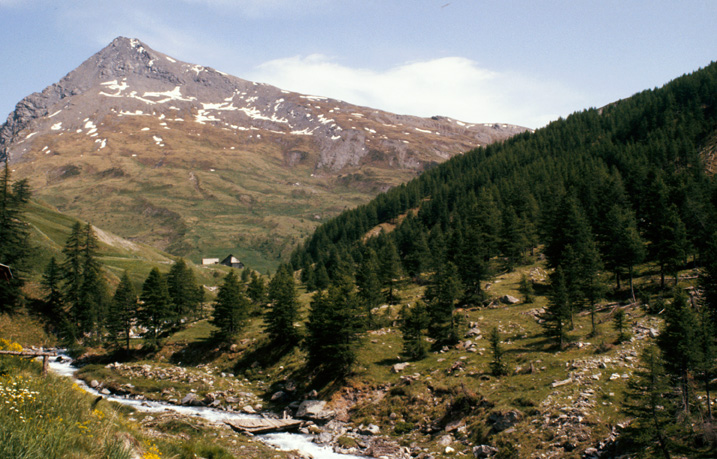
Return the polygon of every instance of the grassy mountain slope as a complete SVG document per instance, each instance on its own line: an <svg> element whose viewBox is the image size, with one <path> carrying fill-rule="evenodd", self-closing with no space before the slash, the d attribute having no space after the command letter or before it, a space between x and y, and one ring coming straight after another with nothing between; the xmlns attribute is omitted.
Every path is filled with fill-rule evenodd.
<svg viewBox="0 0 717 459"><path fill-rule="evenodd" d="M32 200L25 209L24 216L30 228L30 241L32 246L29 257L25 262L29 269L23 275L30 281L27 287L31 297L41 297L42 293L39 284L44 269L53 256L60 263L65 259L62 250L74 224L77 219L60 212L42 201ZM112 284L118 283L121 275L126 269L137 287L141 287L142 283L152 268L157 267L164 272L168 271L175 258L145 244L131 242L95 226L94 228L100 243L98 257L104 268L104 272ZM225 270L218 267L204 267L195 269L199 282L208 285L216 285L218 276L223 276Z"/></svg>

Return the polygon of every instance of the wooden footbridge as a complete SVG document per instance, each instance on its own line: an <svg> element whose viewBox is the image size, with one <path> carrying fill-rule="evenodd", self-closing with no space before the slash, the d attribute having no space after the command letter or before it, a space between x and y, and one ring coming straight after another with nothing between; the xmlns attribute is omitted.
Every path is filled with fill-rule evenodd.
<svg viewBox="0 0 717 459"><path fill-rule="evenodd" d="M57 356L57 351L38 351L28 350L18 351L0 350L0 355L10 355L28 357L36 358L37 357L43 357L42 371L42 375L45 376L47 375L48 365L48 357Z"/></svg>
<svg viewBox="0 0 717 459"><path fill-rule="evenodd" d="M239 432L253 434L261 434L275 432L293 431L298 429L301 425L302 421L295 419L278 419L256 418L254 419L238 419L229 421L225 421L231 428Z"/></svg>

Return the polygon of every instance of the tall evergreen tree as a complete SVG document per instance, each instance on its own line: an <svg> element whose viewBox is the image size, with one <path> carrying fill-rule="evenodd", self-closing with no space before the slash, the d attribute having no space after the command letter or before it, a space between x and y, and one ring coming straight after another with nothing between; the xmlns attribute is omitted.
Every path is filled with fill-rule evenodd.
<svg viewBox="0 0 717 459"><path fill-rule="evenodd" d="M562 268L558 267L556 271L551 277L551 282L550 291L548 299L548 305L542 317L544 321L542 325L547 335L551 338L555 339L560 349L564 348L565 343L567 336L567 329L570 318L570 312L569 301L565 278Z"/></svg>
<svg viewBox="0 0 717 459"><path fill-rule="evenodd" d="M453 344L458 343L460 320L455 311L457 302L463 289L458 274L456 266L448 261L434 276L434 283L427 288L426 297L428 304L428 314L430 318L430 323L428 328L429 336L436 340L438 344Z"/></svg>
<svg viewBox="0 0 717 459"><path fill-rule="evenodd" d="M630 209L614 205L605 217L605 224L606 232L603 251L607 268L615 274L618 290L620 286L620 276L624 269L628 270L630 290L634 301L635 299L633 281L633 267L644 260L646 253L645 245L639 233L635 216Z"/></svg>
<svg viewBox="0 0 717 459"><path fill-rule="evenodd" d="M401 261L395 244L392 239L386 237L386 241L381 249L381 255L379 259L380 278L383 285L387 290L386 297L389 304L394 304L398 301L395 292L395 286L397 281L401 274Z"/></svg>
<svg viewBox="0 0 717 459"><path fill-rule="evenodd" d="M83 247L82 252L82 278L80 286L80 299L79 306L80 328L82 332L93 335L96 342L100 340L109 301L109 296L106 284L101 272L101 266L96 257L98 246L98 241L90 223L88 222L82 230Z"/></svg>
<svg viewBox="0 0 717 459"><path fill-rule="evenodd" d="M275 343L291 345L292 346L298 343L300 337L299 332L294 324L299 318L299 308L295 282L293 274L288 265L281 265L269 284L268 295L270 303L270 307L265 316L266 328L270 338Z"/></svg>
<svg viewBox="0 0 717 459"><path fill-rule="evenodd" d="M110 335L110 339L118 345L124 341L126 351L129 352L130 348L131 328L138 315L138 300L136 292L126 270L122 276L109 307L109 312L107 322L107 328Z"/></svg>
<svg viewBox="0 0 717 459"><path fill-rule="evenodd" d="M498 377L507 374L507 367L504 360L504 351L501 345L501 338L497 327L493 327L489 336L489 340L493 357L490 363L491 373L494 376Z"/></svg>
<svg viewBox="0 0 717 459"><path fill-rule="evenodd" d="M352 282L348 278L344 277L338 279L330 285L327 292L317 292L311 302L311 309L306 327L307 331L305 342L309 364L322 369L326 373L331 375L344 376L349 372L356 359L356 346L361 329L360 310Z"/></svg>
<svg viewBox="0 0 717 459"><path fill-rule="evenodd" d="M362 260L357 269L356 275L357 295L364 309L368 328L373 328L375 325L375 319L373 316L372 310L380 305L384 300L381 282L379 276L379 262L376 253L373 249L368 248L365 253Z"/></svg>
<svg viewBox="0 0 717 459"><path fill-rule="evenodd" d="M671 459L669 444L669 439L675 435L674 408L676 404L672 396L672 392L667 375L662 363L661 355L655 346L645 348L640 359L641 366L633 374L628 383L628 388L623 409L633 420L627 428L624 434L625 439L631 443L630 447L643 457L655 457L658 451L666 459Z"/></svg>
<svg viewBox="0 0 717 459"><path fill-rule="evenodd" d="M244 294L236 273L232 270L226 276L223 283L220 287L214 307L214 312L212 320L212 324L218 327L217 337L221 340L229 343L239 331L245 326L250 305L249 301Z"/></svg>
<svg viewBox="0 0 717 459"><path fill-rule="evenodd" d="M78 221L73 224L70 234L63 249L65 260L62 265L64 302L68 310L69 319L66 324L70 329L65 332L76 337L80 329L80 324L82 315L81 294L81 289L83 278L83 262L82 253L84 245L82 227L81 223Z"/></svg>
<svg viewBox="0 0 717 459"><path fill-rule="evenodd" d="M196 278L192 270L187 264L184 259L180 259L173 264L167 275L167 284L172 306L172 319L176 327L184 320L191 316L196 317L199 309L201 288L197 283Z"/></svg>
<svg viewBox="0 0 717 459"><path fill-rule="evenodd" d="M682 407L685 414L690 414L690 375L696 368L701 358L698 333L700 329L695 311L691 308L684 293L676 289L672 303L667 307L665 317L665 327L658 337L657 341L662 353L667 371L680 380L680 388L682 395Z"/></svg>
<svg viewBox="0 0 717 459"><path fill-rule="evenodd" d="M54 320L55 323L59 323L63 318L63 297L61 287L62 276L60 267L56 261L55 257L52 257L45 270L41 282L45 292L44 299L46 315Z"/></svg>
<svg viewBox="0 0 717 459"><path fill-rule="evenodd" d="M159 342L159 337L168 327L171 323L172 316L171 303L165 278L155 266L150 272L143 285L140 299L142 304L138 314L138 323L147 331L143 334L150 346L156 347Z"/></svg>
<svg viewBox="0 0 717 459"><path fill-rule="evenodd" d="M427 354L427 346L425 338L425 331L429 324L429 318L426 306L422 301L417 301L413 308L407 305L402 308L400 316L400 327L403 337L403 352L412 360L419 360L425 358Z"/></svg>
<svg viewBox="0 0 717 459"><path fill-rule="evenodd" d="M30 251L29 232L28 226L22 216L22 211L29 199L29 191L26 180L22 180L11 185L10 172L6 156L3 170L0 177L0 263L11 267L13 278L0 283L0 312L9 312L15 310L20 304L22 297L21 289L24 283L22 272L25 268L24 263Z"/></svg>
<svg viewBox="0 0 717 459"><path fill-rule="evenodd" d="M249 299L256 305L264 304L267 299L267 287L265 283L263 278L254 271L252 271L249 282L247 286L246 292Z"/></svg>

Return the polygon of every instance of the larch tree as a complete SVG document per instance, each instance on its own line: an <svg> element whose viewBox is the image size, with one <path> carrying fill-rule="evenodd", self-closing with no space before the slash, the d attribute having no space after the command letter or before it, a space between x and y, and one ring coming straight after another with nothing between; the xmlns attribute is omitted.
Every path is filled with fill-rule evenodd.
<svg viewBox="0 0 717 459"><path fill-rule="evenodd" d="M126 351L129 352L130 348L131 328L138 314L138 299L137 294L126 270L125 271L116 290L109 307L109 312L107 322L107 328L110 334L110 339L117 344L124 342Z"/></svg>
<svg viewBox="0 0 717 459"><path fill-rule="evenodd" d="M292 272L288 265L281 265L269 284L268 295L270 304L265 316L266 328L268 334L271 340L276 343L293 346L299 342L300 337L298 329L293 325L299 320L299 307L295 280Z"/></svg>
<svg viewBox="0 0 717 459"><path fill-rule="evenodd" d="M150 272L143 285L140 297L141 305L138 315L138 321L141 326L145 328L144 336L147 340L149 345L154 347L158 346L160 334L167 329L172 317L171 302L165 278L155 266Z"/></svg>
<svg viewBox="0 0 717 459"><path fill-rule="evenodd" d="M214 306L214 311L211 322L218 328L216 335L219 340L226 342L231 342L237 333L245 326L249 311L250 303L248 299L245 295L236 273L232 270L225 277L222 285L220 286Z"/></svg>

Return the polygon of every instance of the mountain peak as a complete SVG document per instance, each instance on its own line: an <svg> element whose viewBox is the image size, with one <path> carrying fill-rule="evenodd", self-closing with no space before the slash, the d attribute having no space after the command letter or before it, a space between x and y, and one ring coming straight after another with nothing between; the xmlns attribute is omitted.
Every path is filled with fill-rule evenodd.
<svg viewBox="0 0 717 459"><path fill-rule="evenodd" d="M68 136L84 135L101 136L104 130L108 135L130 116L152 117L154 121L186 119L185 128L207 126L234 133L244 143L256 135L264 141L269 141L283 150L308 141L312 148L302 147L319 153L316 168L335 170L366 163L366 157L387 158L392 166L417 170L477 146L508 137L525 129L509 125L463 123L443 117L423 118L393 114L323 97L302 95L267 85L248 81L199 65L183 62L154 50L137 38L117 37L107 46L92 56L58 82L22 100L0 130L0 160L8 154L14 162L30 152L37 152L64 133ZM98 126L106 125L93 131L88 125Z"/></svg>

